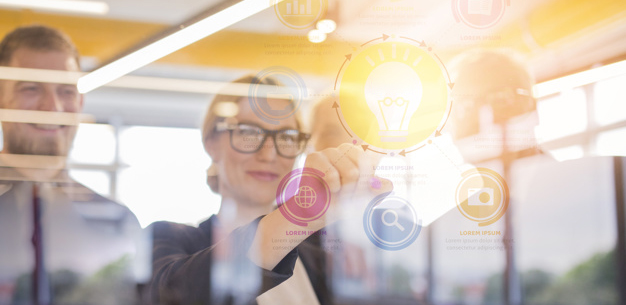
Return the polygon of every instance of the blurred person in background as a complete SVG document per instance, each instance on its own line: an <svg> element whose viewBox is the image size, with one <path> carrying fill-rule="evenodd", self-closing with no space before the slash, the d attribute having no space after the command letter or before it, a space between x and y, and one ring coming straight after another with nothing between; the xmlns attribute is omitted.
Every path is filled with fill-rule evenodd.
<svg viewBox="0 0 626 305"><path fill-rule="evenodd" d="M516 227L512 225L518 197L514 191L520 184L511 175L511 163L525 154L533 154L537 151L534 139L534 129L537 123L536 105L532 95L534 80L518 54L511 50L497 50L477 49L461 53L450 62L449 67L454 84L452 95L454 103L450 118L451 133L465 160L482 167L487 167L501 175L509 188L506 192L508 205L502 218L489 227L502 230L503 240L514 240ZM518 304L520 300L519 282L520 278L516 270L516 259L514 254L519 243L509 245L501 241L497 245L503 247L503 252L493 251L477 254L470 253L464 257L469 262L478 262L488 255L502 259L506 262L497 279L502 288L498 289L487 288L488 291L498 291L502 295L485 295L483 302L503 302L509 304ZM452 217L464 218L456 211L452 211L452 215L447 215L446 222L434 228L440 232L454 229L458 230L463 228L463 224L452 225ZM464 271L460 270L456 272L460 278ZM441 261L453 258L441 256ZM487 268L492 266L486 263L481 263Z"/></svg>
<svg viewBox="0 0 626 305"><path fill-rule="evenodd" d="M145 302L156 304L333 304L332 295L327 283L324 251L320 246L319 235L308 233L318 231L336 220L334 208L340 197L366 192L373 195L389 191L391 187L387 182L377 189L357 186L359 175L373 177L373 172L360 172L361 152L350 144L310 154L305 161L305 168L314 168L324 173L323 179L328 185L332 198L329 210L321 218L307 223L306 227L290 222L274 205L280 181L293 170L297 156L304 152L309 135L303 132L303 127L297 114L279 121L277 125L270 124L257 116L251 107L249 98L219 94L215 97L207 111L202 129L204 148L214 161L208 172L208 185L222 196L221 205L218 213L196 227L166 222L155 223L151 227L154 237L153 260L153 276ZM270 86L282 86L277 81L267 78L260 80L250 77L244 77L233 82L237 84L255 83ZM284 109L295 102L291 99L266 99L272 109ZM308 232L306 237L290 234L304 230Z"/></svg>
<svg viewBox="0 0 626 305"><path fill-rule="evenodd" d="M0 304L132 304L137 302L135 283L148 276L149 267L142 268L136 256L141 255L141 229L137 220L130 210L95 193L71 179L65 167L69 151L77 129L78 116L83 106L83 96L79 94L75 85L4 79L0 81L0 106L5 114L2 122L3 146L0 156L0 262ZM20 27L7 34L0 43L0 66L7 67L79 72L79 56L75 46L64 33L46 26L33 25ZM23 122L25 117L31 122Z"/></svg>
<svg viewBox="0 0 626 305"><path fill-rule="evenodd" d="M524 130L533 133L538 122L536 114L536 102L532 95L534 80L517 53L509 53L504 50L484 50L480 49L462 53L452 60L450 68L455 81L453 92L453 97L455 104L452 114L454 123L453 134L456 139L466 138L471 135L475 135L494 125L514 124L521 119L525 119ZM521 129L521 125L509 128Z"/></svg>
<svg viewBox="0 0 626 305"><path fill-rule="evenodd" d="M503 302L509 304L544 304L567 303L590 304L621 304L619 293L623 293L624 285L619 283L617 267L624 259L618 250L619 240L624 238L609 224L617 220L613 191L605 188L614 184L617 190L625 186L615 179L622 158L605 157L580 159L556 162L538 146L540 133L536 133L536 127L553 128L561 122L538 120L537 103L533 95L534 80L520 56L511 50L481 50L466 51L454 60L450 70L455 82L454 93L455 108L452 113L454 120L454 135L463 154L472 162L498 164L497 170L507 182L510 192L510 204L504 218L504 239L515 242L505 244L505 270L489 282L482 303ZM562 109L562 115L570 115L569 109Z"/></svg>

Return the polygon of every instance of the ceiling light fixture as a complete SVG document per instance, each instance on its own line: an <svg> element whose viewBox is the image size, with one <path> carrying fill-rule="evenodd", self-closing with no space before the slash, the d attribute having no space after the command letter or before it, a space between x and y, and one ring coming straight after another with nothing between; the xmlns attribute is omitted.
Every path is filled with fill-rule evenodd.
<svg viewBox="0 0 626 305"><path fill-rule="evenodd" d="M320 43L326 40L327 36L326 33L323 32L317 29L313 29L315 30L311 30L308 34L308 38L310 42L315 43Z"/></svg>
<svg viewBox="0 0 626 305"><path fill-rule="evenodd" d="M102 2L69 0L0 0L0 6L5 7L9 7L23 9L30 9L39 10L56 11L78 13L101 15L108 13L109 7L107 3Z"/></svg>
<svg viewBox="0 0 626 305"><path fill-rule="evenodd" d="M336 22L334 20L328 19L323 19L319 21L318 21L316 25L316 28L324 33L328 34L331 33L336 30L337 26Z"/></svg>
<svg viewBox="0 0 626 305"><path fill-rule="evenodd" d="M77 85L78 89L80 93L87 93L116 79L159 59L195 42L213 34L227 27L253 15L271 6L270 1L256 0L244 0L217 12L213 13L201 20L186 27L181 27L182 29L123 57L92 72L80 78ZM284 0L274 0L275 4Z"/></svg>

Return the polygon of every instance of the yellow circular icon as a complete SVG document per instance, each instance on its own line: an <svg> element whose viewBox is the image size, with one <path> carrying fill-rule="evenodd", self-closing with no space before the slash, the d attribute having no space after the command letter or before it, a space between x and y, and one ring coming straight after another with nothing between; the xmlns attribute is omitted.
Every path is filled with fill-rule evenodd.
<svg viewBox="0 0 626 305"><path fill-rule="evenodd" d="M368 144L379 148L391 150L410 148L423 142L433 135L446 118L448 110L448 93L447 82L441 65L427 50L408 42L389 40L369 46L351 58L341 78L339 97L341 111L345 121L354 134Z"/></svg>
<svg viewBox="0 0 626 305"><path fill-rule="evenodd" d="M274 9L277 16L282 23L287 26L294 29L303 29L308 28L315 24L325 16L328 7L327 0L286 0L282 1L274 0L270 0L270 4L274 6Z"/></svg>
<svg viewBox="0 0 626 305"><path fill-rule="evenodd" d="M479 223L479 226L484 226L492 224L501 218L507 210L509 197L508 194L508 186L502 177L494 171L486 168L477 168L463 172L463 177L456 189L456 200L458 209L466 218Z"/></svg>

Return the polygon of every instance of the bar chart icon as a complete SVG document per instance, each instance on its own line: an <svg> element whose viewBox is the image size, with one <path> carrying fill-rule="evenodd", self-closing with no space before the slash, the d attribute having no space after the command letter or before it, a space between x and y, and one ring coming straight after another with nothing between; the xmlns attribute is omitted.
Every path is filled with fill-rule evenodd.
<svg viewBox="0 0 626 305"><path fill-rule="evenodd" d="M298 29L305 29L310 27L323 18L328 7L328 0L284 0L274 4L274 8L277 16L281 22L291 28ZM270 0L272 4L278 0Z"/></svg>
<svg viewBox="0 0 626 305"><path fill-rule="evenodd" d="M312 12L312 4L311 0L306 0L306 5L304 4L300 4L298 0L294 0L286 3L286 15L291 16L309 16L313 15Z"/></svg>

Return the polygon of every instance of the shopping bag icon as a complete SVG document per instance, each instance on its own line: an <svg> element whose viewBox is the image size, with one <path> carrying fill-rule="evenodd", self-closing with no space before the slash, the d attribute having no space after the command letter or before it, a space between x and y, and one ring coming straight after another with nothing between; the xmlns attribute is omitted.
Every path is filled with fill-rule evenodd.
<svg viewBox="0 0 626 305"><path fill-rule="evenodd" d="M483 15L487 16L491 15L494 0L468 0L468 14L479 15Z"/></svg>

